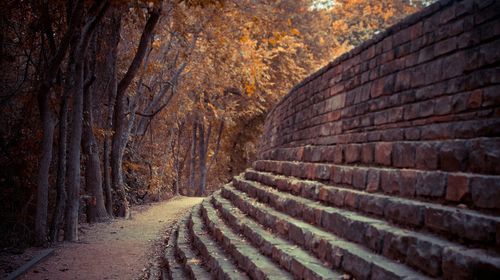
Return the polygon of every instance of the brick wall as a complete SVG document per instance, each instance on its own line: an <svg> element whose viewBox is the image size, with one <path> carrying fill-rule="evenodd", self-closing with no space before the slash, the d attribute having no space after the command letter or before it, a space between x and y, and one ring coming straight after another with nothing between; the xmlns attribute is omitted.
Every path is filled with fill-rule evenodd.
<svg viewBox="0 0 500 280"><path fill-rule="evenodd" d="M448 204L460 204L483 211L500 213L500 1L446 1L438 2L394 25L385 32L338 58L299 84L269 113L260 147L260 160L255 165L264 165L273 160L281 163L267 166L280 173L350 185L356 188Z"/></svg>

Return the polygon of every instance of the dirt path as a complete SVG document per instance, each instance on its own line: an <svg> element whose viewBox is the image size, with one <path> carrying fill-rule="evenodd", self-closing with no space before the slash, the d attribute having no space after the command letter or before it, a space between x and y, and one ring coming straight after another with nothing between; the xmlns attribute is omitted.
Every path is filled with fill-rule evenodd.
<svg viewBox="0 0 500 280"><path fill-rule="evenodd" d="M202 198L190 197L179 197L168 201L154 204L143 211L132 211L133 218L129 220L117 220L113 222L84 227L78 243L65 243L58 246L53 255L30 269L21 279L141 279L147 272L147 268L153 264L158 253L156 249L164 236L165 229L195 204L201 202Z"/></svg>

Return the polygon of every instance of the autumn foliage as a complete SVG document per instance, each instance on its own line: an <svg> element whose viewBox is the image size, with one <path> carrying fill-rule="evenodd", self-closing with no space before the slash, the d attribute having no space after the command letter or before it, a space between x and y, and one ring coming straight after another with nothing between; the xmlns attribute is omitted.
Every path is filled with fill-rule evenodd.
<svg viewBox="0 0 500 280"><path fill-rule="evenodd" d="M266 113L293 85L337 56L357 45L424 5L426 1L393 0L375 1L349 0L328 1L296 0L266 1L262 0L106 1L8 1L1 1L0 72L0 209L2 245L57 242L62 232L67 240L77 240L76 227L79 221L97 222L128 214L128 205L166 199L174 195L207 195L248 166L253 158Z"/></svg>

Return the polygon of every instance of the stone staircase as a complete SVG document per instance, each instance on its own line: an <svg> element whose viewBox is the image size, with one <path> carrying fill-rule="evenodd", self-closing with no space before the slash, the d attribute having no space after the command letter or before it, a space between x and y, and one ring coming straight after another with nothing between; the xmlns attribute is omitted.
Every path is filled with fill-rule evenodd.
<svg viewBox="0 0 500 280"><path fill-rule="evenodd" d="M500 258L498 242L499 217L460 207L444 206L437 203L418 201L350 188L344 185L333 184L271 172L272 167L284 163L276 161L257 161L253 170L249 169L196 207L182 220L170 239L165 257L168 264L170 279L365 279L424 279L433 278L456 279L500 279Z"/></svg>
<svg viewBox="0 0 500 280"><path fill-rule="evenodd" d="M182 219L169 241L165 256L167 267L164 275L166 279L494 279L500 279L500 51L500 1L482 0L442 0L411 16L376 37L337 59L299 84L272 109L267 118L259 150L259 159L248 169L205 200Z"/></svg>

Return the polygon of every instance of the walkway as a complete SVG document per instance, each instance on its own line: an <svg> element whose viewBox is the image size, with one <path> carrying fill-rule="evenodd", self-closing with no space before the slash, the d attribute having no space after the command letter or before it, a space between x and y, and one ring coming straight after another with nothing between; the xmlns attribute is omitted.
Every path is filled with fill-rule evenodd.
<svg viewBox="0 0 500 280"><path fill-rule="evenodd" d="M165 202L157 203L143 210L137 209L132 213L133 218L129 220L122 220L118 219L113 222L93 225L82 228L80 237L81 241L77 243L65 243L57 246L53 255L32 268L20 279L140 279L145 278L151 265L155 265L154 260L158 257L162 241L165 240L164 232L173 222L194 205L201 202L202 198L192 197L179 197Z"/></svg>

